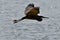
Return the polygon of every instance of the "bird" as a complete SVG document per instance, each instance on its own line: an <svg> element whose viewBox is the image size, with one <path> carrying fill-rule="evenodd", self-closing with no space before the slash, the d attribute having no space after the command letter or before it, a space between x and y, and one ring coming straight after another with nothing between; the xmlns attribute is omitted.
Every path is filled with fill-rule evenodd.
<svg viewBox="0 0 60 40"><path fill-rule="evenodd" d="M40 9L39 8L41 7L35 7L33 3L30 3L30 5L29 3L25 9L24 14L25 12L25 16L20 19L16 20L13 20L14 23L16 23L25 19L30 19L40 21L44 20L41 18L49 18L47 17L37 15L40 13Z"/></svg>

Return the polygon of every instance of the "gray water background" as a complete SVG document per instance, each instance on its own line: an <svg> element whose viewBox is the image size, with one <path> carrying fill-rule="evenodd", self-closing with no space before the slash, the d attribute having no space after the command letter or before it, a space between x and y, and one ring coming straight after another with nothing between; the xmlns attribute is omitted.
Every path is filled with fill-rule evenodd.
<svg viewBox="0 0 60 40"><path fill-rule="evenodd" d="M60 40L60 0L0 0L0 40ZM15 19L19 19L23 17L24 16L24 12L25 8L29 3L33 3L36 5L34 6L39 6L40 7L40 11L41 11L39 15L41 15L49 17L49 19L43 19L43 21L41 22L39 22L35 20L30 20L26 19L22 21L15 24L13 24L13 20Z"/></svg>

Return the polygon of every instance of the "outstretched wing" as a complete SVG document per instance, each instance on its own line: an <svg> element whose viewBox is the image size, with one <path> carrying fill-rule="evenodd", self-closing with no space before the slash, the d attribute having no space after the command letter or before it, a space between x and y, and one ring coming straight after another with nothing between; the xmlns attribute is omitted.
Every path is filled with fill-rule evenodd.
<svg viewBox="0 0 60 40"><path fill-rule="evenodd" d="M37 16L35 15L39 14L40 10L39 12L39 7L27 6L29 7L26 7L25 11L25 15L31 16L32 15Z"/></svg>
<svg viewBox="0 0 60 40"><path fill-rule="evenodd" d="M35 15L35 17L38 13L39 15L40 10L39 12L39 7L31 7L25 10L25 15Z"/></svg>

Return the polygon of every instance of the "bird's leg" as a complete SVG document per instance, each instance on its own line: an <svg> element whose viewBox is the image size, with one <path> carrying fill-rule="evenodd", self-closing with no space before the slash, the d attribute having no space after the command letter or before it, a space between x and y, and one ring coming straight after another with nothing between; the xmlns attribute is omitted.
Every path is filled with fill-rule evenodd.
<svg viewBox="0 0 60 40"><path fill-rule="evenodd" d="M22 19L17 20L13 20L14 23L16 23L25 19L26 17L27 16L20 18Z"/></svg>

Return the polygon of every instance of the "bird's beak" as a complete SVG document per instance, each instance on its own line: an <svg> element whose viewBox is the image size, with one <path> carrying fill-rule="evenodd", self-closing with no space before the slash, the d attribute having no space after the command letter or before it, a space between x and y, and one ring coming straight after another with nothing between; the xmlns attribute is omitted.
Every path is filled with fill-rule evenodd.
<svg viewBox="0 0 60 40"><path fill-rule="evenodd" d="M47 18L48 20L48 17L41 17L43 18Z"/></svg>

